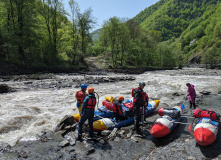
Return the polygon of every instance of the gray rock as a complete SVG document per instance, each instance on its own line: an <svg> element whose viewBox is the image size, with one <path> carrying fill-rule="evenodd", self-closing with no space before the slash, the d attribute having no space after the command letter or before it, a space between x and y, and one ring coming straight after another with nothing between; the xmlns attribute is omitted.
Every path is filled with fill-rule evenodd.
<svg viewBox="0 0 221 160"><path fill-rule="evenodd" d="M138 141L136 137L134 136L132 136L131 139L133 141L137 143L138 143Z"/></svg>
<svg viewBox="0 0 221 160"><path fill-rule="evenodd" d="M65 147L71 144L70 143L68 140L65 140L63 141L59 144L59 147Z"/></svg>
<svg viewBox="0 0 221 160"><path fill-rule="evenodd" d="M76 144L76 140L77 139L73 138L71 139L70 140L70 145L73 146Z"/></svg>
<svg viewBox="0 0 221 160"><path fill-rule="evenodd" d="M186 159L189 160L196 160L196 158L191 156L190 156Z"/></svg>
<svg viewBox="0 0 221 160"><path fill-rule="evenodd" d="M123 136L125 132L125 130L121 130L118 134L118 135Z"/></svg>
<svg viewBox="0 0 221 160"><path fill-rule="evenodd" d="M106 136L110 135L111 131L107 130L105 130L101 132L102 137L103 136Z"/></svg>

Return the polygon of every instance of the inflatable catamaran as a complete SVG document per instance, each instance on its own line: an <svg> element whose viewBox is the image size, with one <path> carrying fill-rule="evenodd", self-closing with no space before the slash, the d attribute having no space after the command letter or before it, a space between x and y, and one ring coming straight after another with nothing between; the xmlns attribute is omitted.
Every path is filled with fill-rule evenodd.
<svg viewBox="0 0 221 160"><path fill-rule="evenodd" d="M176 106L170 109L166 109L162 108L159 109L158 112L161 117L158 118L154 123L150 131L150 134L154 137L163 137L167 135L177 126L177 122L181 121L181 113L182 115L185 108L185 106L184 105L180 106Z"/></svg>

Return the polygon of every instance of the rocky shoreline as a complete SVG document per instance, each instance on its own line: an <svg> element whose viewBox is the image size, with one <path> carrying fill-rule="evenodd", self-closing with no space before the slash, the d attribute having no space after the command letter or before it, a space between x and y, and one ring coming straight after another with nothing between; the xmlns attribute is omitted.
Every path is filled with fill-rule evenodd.
<svg viewBox="0 0 221 160"><path fill-rule="evenodd" d="M175 159L186 159L190 160L207 159L221 159L221 134L218 134L217 139L211 146L201 146L197 144L193 136L188 133L188 125L179 125L167 136L163 138L153 138L149 133L151 126L158 115L156 110L152 115L148 116L145 123L142 127L143 136L138 135L133 133L133 125L119 129L113 137L110 137L110 132L106 131L96 135L96 141L86 140L88 132L86 127L85 130L84 141L82 142L76 140L77 134L76 124L72 125L64 135L65 130L56 132L52 131L44 131L39 135L31 136L25 139L21 138L16 145L12 147L6 144L0 146L0 159L62 159L103 159L107 160L116 159L123 159L132 160L137 159L142 160ZM221 95L217 94L218 95L204 95L197 97L197 104L204 107L216 99L215 104L219 103L219 99L221 99ZM192 110L188 108L188 104L186 104L185 114L190 114ZM182 118L182 122L191 122L186 117ZM167 107L168 104L161 104L161 107Z"/></svg>

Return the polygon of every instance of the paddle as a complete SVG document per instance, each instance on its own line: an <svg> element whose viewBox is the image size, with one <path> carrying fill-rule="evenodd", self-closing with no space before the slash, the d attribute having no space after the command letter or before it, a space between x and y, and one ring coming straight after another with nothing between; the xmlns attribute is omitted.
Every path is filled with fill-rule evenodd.
<svg viewBox="0 0 221 160"><path fill-rule="evenodd" d="M188 130L191 135L195 134L194 133L194 130L192 128L194 122L196 118L194 117L193 121L192 122L189 126Z"/></svg>

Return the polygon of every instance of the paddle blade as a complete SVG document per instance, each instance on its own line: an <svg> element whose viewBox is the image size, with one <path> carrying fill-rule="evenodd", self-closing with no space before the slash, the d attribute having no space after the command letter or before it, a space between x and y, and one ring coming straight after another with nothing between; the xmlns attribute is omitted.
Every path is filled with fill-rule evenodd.
<svg viewBox="0 0 221 160"><path fill-rule="evenodd" d="M191 135L191 131L192 125L189 125L189 132Z"/></svg>

